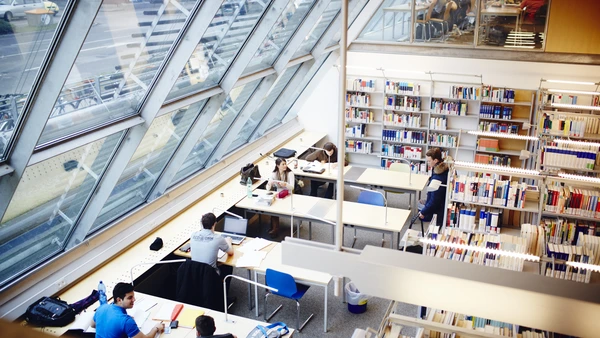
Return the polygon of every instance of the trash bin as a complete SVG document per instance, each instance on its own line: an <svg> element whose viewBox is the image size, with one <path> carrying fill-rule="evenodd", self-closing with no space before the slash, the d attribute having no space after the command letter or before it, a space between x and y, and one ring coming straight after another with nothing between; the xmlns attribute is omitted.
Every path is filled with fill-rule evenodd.
<svg viewBox="0 0 600 338"><path fill-rule="evenodd" d="M28 23L29 26L36 27L45 26L51 24L53 20L52 21L53 12L41 8L30 10L25 12Z"/></svg>
<svg viewBox="0 0 600 338"><path fill-rule="evenodd" d="M345 285L346 298L347 302L349 311L356 314L365 312L367 308L367 302L369 297L367 295L361 294L354 284L350 282Z"/></svg>

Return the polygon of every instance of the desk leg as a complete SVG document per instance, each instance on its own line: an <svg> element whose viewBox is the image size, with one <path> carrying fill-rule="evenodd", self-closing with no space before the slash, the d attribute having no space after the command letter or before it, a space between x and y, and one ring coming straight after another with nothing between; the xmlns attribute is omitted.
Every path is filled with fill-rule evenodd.
<svg viewBox="0 0 600 338"><path fill-rule="evenodd" d="M328 308L328 284L324 286L324 332L327 332L327 317L328 311L327 306Z"/></svg>
<svg viewBox="0 0 600 338"><path fill-rule="evenodd" d="M248 305L250 312L252 309L252 295L251 284L248 283ZM251 275L251 271L249 268L247 271L248 274L247 277L250 281L252 277ZM256 293L256 288L255 291Z"/></svg>
<svg viewBox="0 0 600 338"><path fill-rule="evenodd" d="M255 314L257 318L259 315L259 307L258 292L258 288L255 284L254 289L255 287ZM254 280L257 284L258 282L257 278L258 274L257 272L254 272Z"/></svg>
<svg viewBox="0 0 600 338"><path fill-rule="evenodd" d="M313 239L312 238L312 223L313 222L309 221L309 240ZM300 237L299 235L298 237Z"/></svg>
<svg viewBox="0 0 600 338"><path fill-rule="evenodd" d="M393 249L393 241L394 233L392 232L390 232L390 249Z"/></svg>

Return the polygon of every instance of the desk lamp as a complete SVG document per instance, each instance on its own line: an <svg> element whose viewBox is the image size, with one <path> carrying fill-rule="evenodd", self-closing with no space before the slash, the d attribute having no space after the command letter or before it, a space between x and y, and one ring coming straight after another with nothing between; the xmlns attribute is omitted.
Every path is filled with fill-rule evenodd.
<svg viewBox="0 0 600 338"><path fill-rule="evenodd" d="M178 263L182 263L186 261L186 259L178 259L174 260L160 261L147 262L139 263L132 266L130 270L130 280L132 285L134 284L133 271L134 268L138 266L145 265L163 264Z"/></svg>
<svg viewBox="0 0 600 338"><path fill-rule="evenodd" d="M227 293L227 289L226 284L227 278L234 278L243 282L251 284L274 292L278 292L278 289L262 284L253 281L248 279L237 276L232 274L227 276L223 279L224 303L225 322L228 322L228 314ZM234 321L229 322L232 323L234 323Z"/></svg>
<svg viewBox="0 0 600 338"><path fill-rule="evenodd" d="M243 219L244 218L236 214L219 208L215 207L212 209L213 213L217 210L237 218L239 219Z"/></svg>
<svg viewBox="0 0 600 338"><path fill-rule="evenodd" d="M336 224L336 223L319 217L304 213L292 210L291 216L291 220L290 224L291 224L290 230L291 234L290 235L293 239L293 219L294 215L302 215L306 217L310 217L311 218L333 226L337 225ZM298 232L298 236L300 236L299 234ZM335 241L335 237L334 235L334 239Z"/></svg>
<svg viewBox="0 0 600 338"><path fill-rule="evenodd" d="M384 195L384 194L378 191L365 188L357 186L352 185L349 187L356 189L364 191L368 191L380 194L383 198L385 203L385 225L387 226L388 223L387 218L387 200Z"/></svg>
<svg viewBox="0 0 600 338"><path fill-rule="evenodd" d="M394 158L401 161L407 164L408 164L409 168L409 185L412 185L412 171L411 164L412 164L408 159L402 158ZM416 196L415 197L416 199Z"/></svg>

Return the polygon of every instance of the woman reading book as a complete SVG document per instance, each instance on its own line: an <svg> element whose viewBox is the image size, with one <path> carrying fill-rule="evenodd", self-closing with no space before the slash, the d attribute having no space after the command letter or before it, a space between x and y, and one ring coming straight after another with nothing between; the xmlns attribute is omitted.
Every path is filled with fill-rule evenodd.
<svg viewBox="0 0 600 338"><path fill-rule="evenodd" d="M332 167L333 169L337 167L337 148L332 142L328 142L323 145L323 150L318 150L308 155L306 158L307 162L318 161L321 163L332 163ZM327 182L321 182L313 180L311 182L311 187L310 196L317 196L318 188ZM326 198L333 199L333 193L334 183L328 183L328 186L324 196ZM347 159L344 160L344 166L348 165Z"/></svg>

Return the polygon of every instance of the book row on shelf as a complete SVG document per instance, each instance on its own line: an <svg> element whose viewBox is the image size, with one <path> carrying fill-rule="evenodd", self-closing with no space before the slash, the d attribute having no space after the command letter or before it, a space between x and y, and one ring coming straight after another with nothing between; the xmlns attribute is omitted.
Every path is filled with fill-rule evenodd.
<svg viewBox="0 0 600 338"><path fill-rule="evenodd" d="M346 86L347 90L352 91L372 92L375 91L375 80L355 79L347 79L346 82Z"/></svg>
<svg viewBox="0 0 600 338"><path fill-rule="evenodd" d="M346 126L345 136L356 137L365 137L367 125L365 124L356 124L358 125L350 126Z"/></svg>
<svg viewBox="0 0 600 338"><path fill-rule="evenodd" d="M600 160L598 157L599 145L593 146L583 144L569 143L562 143L551 142L549 146L544 146L542 150L542 155L541 164L548 166L567 167L578 169L583 169L594 170L598 161Z"/></svg>
<svg viewBox="0 0 600 338"><path fill-rule="evenodd" d="M547 185L543 197L543 210L554 213L600 219L600 194L598 191L570 186L562 186L557 182L553 182L554 184Z"/></svg>
<svg viewBox="0 0 600 338"><path fill-rule="evenodd" d="M503 133L514 134L518 134L520 128L520 124L511 124L494 122L486 121L480 121L478 130L481 131L492 132Z"/></svg>
<svg viewBox="0 0 600 338"><path fill-rule="evenodd" d="M397 96L386 96L385 107L387 109L391 109L411 111L420 111L421 107L421 97Z"/></svg>
<svg viewBox="0 0 600 338"><path fill-rule="evenodd" d="M432 322L435 322L457 327L471 329L475 331L484 332L501 336L514 337L515 325L474 316L471 316L454 312L431 308L427 308L425 320ZM431 338L452 338L457 336L453 333L441 333L433 329L429 330L425 330L423 333Z"/></svg>
<svg viewBox="0 0 600 338"><path fill-rule="evenodd" d="M420 128L421 126L421 115L406 114L386 113L384 116L384 125L405 127Z"/></svg>
<svg viewBox="0 0 600 338"><path fill-rule="evenodd" d="M430 147L431 146L444 147L457 147L458 141L458 137L453 135L434 133L430 133L428 138Z"/></svg>
<svg viewBox="0 0 600 338"><path fill-rule="evenodd" d="M515 103L515 90L513 89L502 88L492 89L492 86L488 85L484 85L482 89L482 101L489 101L503 103Z"/></svg>
<svg viewBox="0 0 600 338"><path fill-rule="evenodd" d="M545 111L538 122L539 130L546 134L561 136L582 137L589 136L593 134L598 135L599 133L600 120L595 116L578 116L563 112L555 112Z"/></svg>
<svg viewBox="0 0 600 338"><path fill-rule="evenodd" d="M512 119L513 108L505 106L503 107L499 105L489 105L481 104L479 116L482 118L504 119L508 120Z"/></svg>
<svg viewBox="0 0 600 338"><path fill-rule="evenodd" d="M478 86L476 87L474 86L470 87L466 86L458 86L452 85L449 89L449 97L455 99L460 99L477 100L481 99L482 88Z"/></svg>
<svg viewBox="0 0 600 338"><path fill-rule="evenodd" d="M429 171L426 163L422 162L410 162L409 164L410 170L412 173L417 174L428 174ZM386 158L382 158L381 161L381 167L385 169L389 169L390 166L394 163L405 163L404 161L393 159Z"/></svg>
<svg viewBox="0 0 600 338"><path fill-rule="evenodd" d="M430 126L429 124L430 129L439 130L447 130L447 119L444 117L431 117L430 120Z"/></svg>
<svg viewBox="0 0 600 338"><path fill-rule="evenodd" d="M588 247L582 246L564 245L549 243L547 244L548 252L548 257L560 260L560 262L546 262L545 271L546 276L560 279L564 279L577 282L590 283L591 275L592 270L581 268L575 264L567 264L570 262L574 263L593 264L594 258L594 251Z"/></svg>
<svg viewBox="0 0 600 338"><path fill-rule="evenodd" d="M477 203L491 206L495 206L519 208L525 208L525 200L534 200L539 197L539 192L537 192L537 186L531 186L526 183L521 183L514 181L506 180L502 180L499 175L493 174L489 176L469 175L462 174L456 176L452 182L451 197L453 201L469 203Z"/></svg>
<svg viewBox="0 0 600 338"><path fill-rule="evenodd" d="M477 150L486 151L492 151L496 152L499 151L499 140L497 139L481 138L479 138L476 143L476 148Z"/></svg>
<svg viewBox="0 0 600 338"><path fill-rule="evenodd" d="M423 147L418 147L412 146L400 145L382 144L382 155L385 156L402 158L411 159L422 159Z"/></svg>
<svg viewBox="0 0 600 338"><path fill-rule="evenodd" d="M350 122L369 123L374 123L374 116L373 112L367 109L363 109L354 107L348 107L345 109L346 121Z"/></svg>
<svg viewBox="0 0 600 338"><path fill-rule="evenodd" d="M347 93L346 96L346 105L351 106L357 106L366 107L370 106L371 100L370 101L370 96L369 94L359 93Z"/></svg>
<svg viewBox="0 0 600 338"><path fill-rule="evenodd" d="M484 207L480 208L478 213L477 208L475 208L466 206L460 203L452 203L450 207L450 218L449 222L451 227L470 232L489 233L500 233L502 225L502 209L490 208ZM477 215L479 215L479 220L475 219Z"/></svg>
<svg viewBox="0 0 600 338"><path fill-rule="evenodd" d="M432 100L431 105L431 111L435 113L442 114L454 115L459 116L466 116L468 111L468 106L466 102L447 101L438 99Z"/></svg>
<svg viewBox="0 0 600 338"><path fill-rule="evenodd" d="M580 233L593 236L595 234L597 227L597 223L593 222L578 220L571 220L559 217L553 218L542 217L540 224L546 231L548 238L546 242L556 244L565 244L572 245L576 243L576 239L578 239Z"/></svg>
<svg viewBox="0 0 600 338"><path fill-rule="evenodd" d="M489 164L494 165L506 166L510 167L511 165L511 157L506 155L476 154L475 155L475 163Z"/></svg>
<svg viewBox="0 0 600 338"><path fill-rule="evenodd" d="M425 255L474 264L500 268L516 271L523 271L524 262L528 249L528 243L526 239L522 237L504 234L490 234L472 233L453 228L447 227L441 231L435 226L433 230L427 234L427 238L424 242L423 250ZM523 255L514 255L514 253Z"/></svg>
<svg viewBox="0 0 600 338"><path fill-rule="evenodd" d="M569 104L576 105L577 103L577 98L579 98L575 95L570 95L559 93L552 94L550 93L545 93L547 94L542 96L542 100L543 104L550 104L554 103Z"/></svg>
<svg viewBox="0 0 600 338"><path fill-rule="evenodd" d="M402 94L409 95L420 95L420 84L411 82L398 82L387 80L385 82L385 89L386 93Z"/></svg>
<svg viewBox="0 0 600 338"><path fill-rule="evenodd" d="M367 154L372 153L372 142L361 141L357 140L346 140L346 151L348 152L359 153L363 153Z"/></svg>
<svg viewBox="0 0 600 338"><path fill-rule="evenodd" d="M400 130L396 130L384 129L382 133L384 142L385 141L406 142L413 143L426 144L426 132L424 131Z"/></svg>

